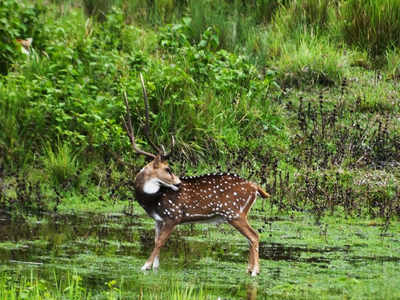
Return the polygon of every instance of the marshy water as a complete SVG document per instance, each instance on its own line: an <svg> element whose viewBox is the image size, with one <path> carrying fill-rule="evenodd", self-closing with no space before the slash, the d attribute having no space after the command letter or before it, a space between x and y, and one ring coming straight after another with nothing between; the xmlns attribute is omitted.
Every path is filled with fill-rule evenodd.
<svg viewBox="0 0 400 300"><path fill-rule="evenodd" d="M123 297L132 298L155 295L160 290L176 289L188 287L213 299L257 299L280 295L285 289L310 287L310 294L304 290L304 295L320 294L329 288L329 283L343 280L356 280L368 285L397 275L400 264L400 234L398 223L384 233L378 224L370 222L357 223L353 220L348 223L343 219L327 218L325 225L316 225L311 216L301 215L294 217L285 216L272 218L266 213L256 212L249 220L260 233L261 275L254 280L245 273L247 265L248 245L246 240L229 225L179 225L161 252L161 266L157 272L141 272L140 268L150 253L154 243L153 221L145 215L128 216L121 214L45 215L40 217L12 218L4 214L0 218L0 271L10 274L32 274L49 282L55 277L62 281L72 274L79 274L84 287L90 290L92 295L100 294L109 288L111 282L122 290ZM338 297L345 295L348 288L347 284L343 281L344 287L335 292Z"/></svg>

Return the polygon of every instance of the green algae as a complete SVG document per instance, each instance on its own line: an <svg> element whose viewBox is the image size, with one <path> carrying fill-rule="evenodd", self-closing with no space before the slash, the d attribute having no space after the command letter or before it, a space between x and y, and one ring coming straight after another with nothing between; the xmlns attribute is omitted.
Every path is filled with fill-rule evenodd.
<svg viewBox="0 0 400 300"><path fill-rule="evenodd" d="M254 299L276 298L301 299L319 298L336 299L349 298L392 299L400 296L400 280L398 273L400 262L400 231L398 221L393 221L385 231L381 220L349 219L337 215L323 217L320 225L316 225L314 219L306 213L293 216L255 210L249 221L260 234L261 275L254 279L246 273L248 249L247 241L231 227L225 224L220 226L200 224L178 226L161 253L161 265L158 271L141 272L140 268L152 249L154 241L153 221L142 213L134 216L119 214L45 215L34 222L14 221L10 220L1 224L0 249L0 272L12 278L36 278L46 292L53 291L55 296L61 294L55 290L56 283L67 279L74 274L80 278L79 287L85 290L81 297L124 298L163 299L181 296L190 299ZM5 282L3 289L11 288Z"/></svg>

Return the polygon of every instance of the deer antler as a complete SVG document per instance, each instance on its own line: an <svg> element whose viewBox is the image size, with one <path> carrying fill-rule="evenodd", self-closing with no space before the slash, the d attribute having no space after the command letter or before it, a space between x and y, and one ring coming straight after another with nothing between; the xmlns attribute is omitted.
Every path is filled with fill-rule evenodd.
<svg viewBox="0 0 400 300"><path fill-rule="evenodd" d="M140 76L143 94L145 105L145 117L146 121L145 126L145 133L148 140L150 144L157 153L162 153L160 148L157 147L152 141L150 137L149 128L149 105L147 96L147 92L145 86L143 77L141 73L140 72Z"/></svg>
<svg viewBox="0 0 400 300"><path fill-rule="evenodd" d="M124 99L126 107L127 113L127 119L126 121L124 117L122 117L124 125L126 129L128 135L130 139L131 144L133 149L136 153L145 155L150 157L154 159L157 156L153 154L142 150L138 148L136 144L131 121L129 104L128 103L126 92L124 91L123 96L124 94Z"/></svg>
<svg viewBox="0 0 400 300"><path fill-rule="evenodd" d="M171 148L169 152L167 154L163 146L162 147L163 151L162 158L165 160L169 158L172 153L173 149L175 145L175 139L173 135L172 135L171 139L172 141Z"/></svg>
<svg viewBox="0 0 400 300"><path fill-rule="evenodd" d="M163 159L167 159L170 156L175 144L175 140L173 136L172 137L172 142L171 151L167 153L166 153L165 149L163 145L161 145L161 149L155 145L152 141L150 137L149 128L149 106L147 94L142 73L140 73L141 84L142 86L143 94L145 105L145 118L146 116L145 133L147 138L149 142L155 151L161 155Z"/></svg>

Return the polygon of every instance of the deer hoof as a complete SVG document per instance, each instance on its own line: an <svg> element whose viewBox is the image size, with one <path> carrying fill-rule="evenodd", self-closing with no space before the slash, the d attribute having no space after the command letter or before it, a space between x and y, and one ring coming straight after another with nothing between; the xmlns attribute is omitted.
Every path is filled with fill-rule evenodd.
<svg viewBox="0 0 400 300"><path fill-rule="evenodd" d="M141 270L144 271L152 269L151 268L151 263L146 262L142 267Z"/></svg>
<svg viewBox="0 0 400 300"><path fill-rule="evenodd" d="M253 277L259 275L260 272L259 267L255 267L248 273L251 273L252 278Z"/></svg>

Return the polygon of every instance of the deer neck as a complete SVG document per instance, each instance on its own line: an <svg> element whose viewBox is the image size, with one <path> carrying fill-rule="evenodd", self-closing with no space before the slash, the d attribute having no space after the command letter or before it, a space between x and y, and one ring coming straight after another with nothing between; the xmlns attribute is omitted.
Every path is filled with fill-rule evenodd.
<svg viewBox="0 0 400 300"><path fill-rule="evenodd" d="M141 194L150 195L148 196L157 195L160 190L160 183L158 179L156 178L151 178L143 171L142 171L136 176L135 181L135 190Z"/></svg>
<svg viewBox="0 0 400 300"><path fill-rule="evenodd" d="M148 183L151 179L146 181L146 175L141 172L136 176L135 183L135 197L139 204L145 209L147 213L151 215L152 212L155 208L161 197L160 187L158 187L152 182Z"/></svg>

